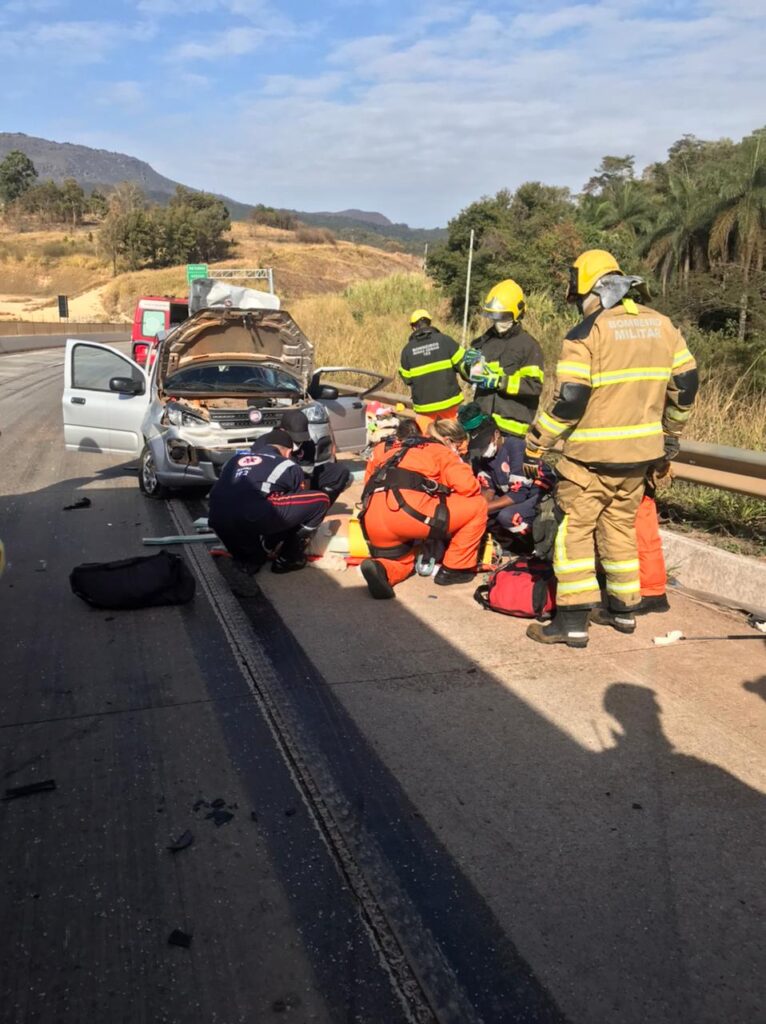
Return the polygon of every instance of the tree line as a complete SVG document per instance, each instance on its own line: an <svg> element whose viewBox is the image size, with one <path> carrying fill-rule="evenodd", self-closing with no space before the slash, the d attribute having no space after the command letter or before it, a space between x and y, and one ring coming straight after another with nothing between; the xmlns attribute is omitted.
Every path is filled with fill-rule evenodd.
<svg viewBox="0 0 766 1024"><path fill-rule="evenodd" d="M645 275L651 285L659 308L684 322L720 336L741 365L763 360L766 323L766 277L763 260L766 249L766 129L760 129L736 143L727 139L708 142L686 134L670 148L666 161L654 163L637 175L634 156L605 156L580 193L534 181L472 202L449 223L447 242L431 252L428 272L448 291L456 315L462 316L470 230L476 232L471 299L473 306L490 286L504 277L514 277L529 292L548 292L562 306L568 265L586 247L612 250L626 271Z"/></svg>
<svg viewBox="0 0 766 1024"><path fill-rule="evenodd" d="M229 212L223 202L213 195L178 186L166 206L150 203L138 185L128 182L118 185L106 195L96 190L89 194L73 179L66 179L60 185L50 180L41 182L33 162L22 151L12 151L0 163L0 202L5 220L30 220L42 226L65 224L76 227L88 219L98 224L98 246L112 265L113 273L150 267L156 268L190 262L209 262L227 255L228 243L224 236L231 226Z"/></svg>

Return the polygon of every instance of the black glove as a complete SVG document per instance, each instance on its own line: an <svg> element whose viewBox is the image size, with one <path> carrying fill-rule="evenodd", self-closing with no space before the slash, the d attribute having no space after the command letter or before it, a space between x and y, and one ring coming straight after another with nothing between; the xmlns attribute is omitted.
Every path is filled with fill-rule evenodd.
<svg viewBox="0 0 766 1024"><path fill-rule="evenodd" d="M544 561L552 561L555 540L559 526L564 517L564 512L556 503L553 495L546 495L538 505L537 512L532 527L532 533L534 544L534 555Z"/></svg>
<svg viewBox="0 0 766 1024"><path fill-rule="evenodd" d="M680 441L677 436L669 434L664 434L664 461L670 462L676 458L680 452Z"/></svg>

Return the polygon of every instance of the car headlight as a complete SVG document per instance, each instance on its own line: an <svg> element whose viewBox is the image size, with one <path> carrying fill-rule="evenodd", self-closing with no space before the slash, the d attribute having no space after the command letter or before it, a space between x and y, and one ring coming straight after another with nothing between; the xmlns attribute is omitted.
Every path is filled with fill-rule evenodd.
<svg viewBox="0 0 766 1024"><path fill-rule="evenodd" d="M209 422L205 417L194 415L186 409L176 405L167 405L163 418L166 423L177 427L188 426L198 426L205 425Z"/></svg>
<svg viewBox="0 0 766 1024"><path fill-rule="evenodd" d="M304 408L303 412L304 412L309 423L320 424L329 422L329 417L326 409L321 404L315 403Z"/></svg>

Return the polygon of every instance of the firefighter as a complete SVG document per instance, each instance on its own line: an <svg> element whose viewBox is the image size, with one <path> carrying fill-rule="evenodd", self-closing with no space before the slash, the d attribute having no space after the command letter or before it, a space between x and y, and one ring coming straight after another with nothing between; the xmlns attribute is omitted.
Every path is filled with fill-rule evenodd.
<svg viewBox="0 0 766 1024"><path fill-rule="evenodd" d="M494 286L487 295L482 308L482 315L492 322L486 332L471 343L460 366L460 373L468 382L475 385L474 399L482 410L492 417L497 427L504 436L524 437L537 411L543 384L543 353L537 341L523 329L521 323L526 309L524 293L515 280L507 279Z"/></svg>
<svg viewBox="0 0 766 1024"><path fill-rule="evenodd" d="M430 313L424 309L417 309L410 316L411 335L401 354L399 374L412 393L413 408L415 412L432 420L455 417L463 396L457 375L458 367L464 356L464 350L452 338L433 327Z"/></svg>
<svg viewBox="0 0 766 1024"><path fill-rule="evenodd" d="M303 469L292 459L293 441L286 431L276 428L257 440L248 454L235 454L225 465L209 496L209 524L221 539L240 567L251 574L257 572L271 554L277 553L272 563L272 571L279 574L301 569L307 564L306 547L331 506L331 496L323 490L306 490Z"/></svg>
<svg viewBox="0 0 766 1024"><path fill-rule="evenodd" d="M480 543L486 530L487 505L475 476L461 456L467 452L467 434L455 420L441 420L428 424L428 436L406 436L378 444L367 467L360 519L372 557L361 563L361 571L373 599L394 598L394 586L413 573L417 545L426 540L442 540L447 544L442 563L433 580L438 586L468 582L474 579Z"/></svg>
<svg viewBox="0 0 766 1024"><path fill-rule="evenodd" d="M636 532L636 516L650 466L677 454L680 436L695 399L698 386L697 367L682 335L667 317L628 296L633 287L644 298L648 298L642 279L623 274L615 258L604 250L589 250L581 254L571 268L567 299L576 303L584 319L567 334L557 367L555 391L550 407L539 413L527 437L525 472L534 478L539 472L542 458L559 438L564 440L563 457L557 464L557 501L562 517L554 543L554 568L557 578L557 615L550 625L532 624L526 633L531 639L548 644L562 642L573 648L587 646L589 620L631 634L635 628L634 610L641 600ZM606 577L607 605L599 608L600 592L596 577L594 539Z"/></svg>
<svg viewBox="0 0 766 1024"><path fill-rule="evenodd" d="M488 505L489 529L506 548L517 553L529 553L532 549L532 527L541 499L552 490L555 480L553 472L545 467L533 482L524 475L525 440L519 437L502 435L491 418L473 401L459 409L458 420L467 432L469 437L468 460L479 482Z"/></svg>

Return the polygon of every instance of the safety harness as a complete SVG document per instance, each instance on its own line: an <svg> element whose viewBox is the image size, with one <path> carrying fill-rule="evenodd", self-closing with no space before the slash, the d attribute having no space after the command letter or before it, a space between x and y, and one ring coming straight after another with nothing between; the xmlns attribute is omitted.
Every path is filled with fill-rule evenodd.
<svg viewBox="0 0 766 1024"><path fill-rule="evenodd" d="M365 517L373 495L380 492L392 493L399 509L430 528L426 540L445 540L449 532L449 511L446 498L451 493L450 488L423 474L401 467L400 463L410 449L440 443L429 438L415 437L403 441L399 450L372 474L362 493L359 520L361 528L371 554L375 558L397 559L405 556L418 544L423 543L420 539L387 548L371 545L365 525ZM413 490L438 499L438 504L431 515L423 514L408 503L402 494L402 490Z"/></svg>

